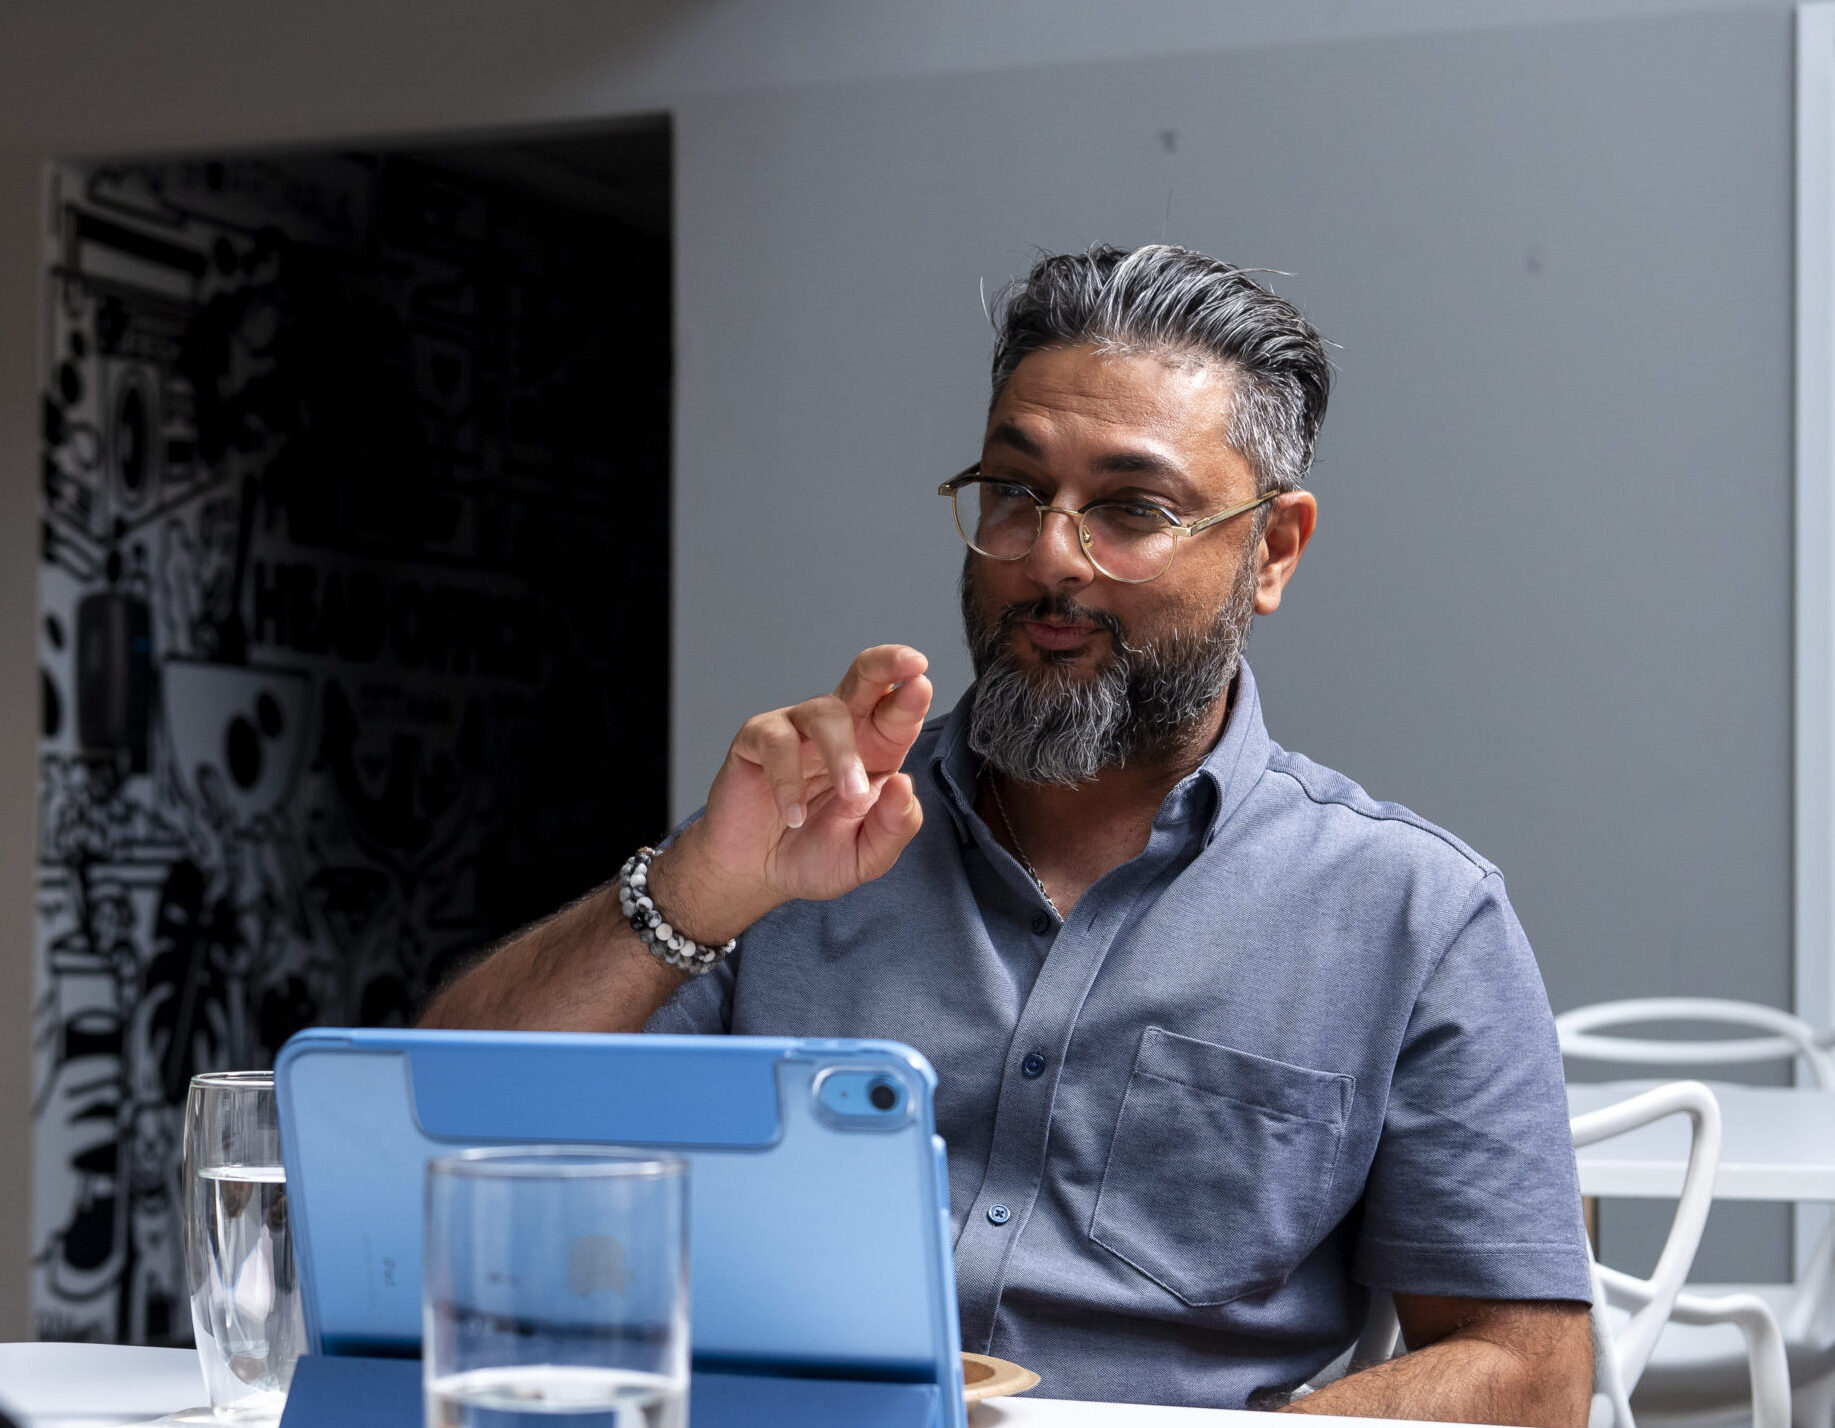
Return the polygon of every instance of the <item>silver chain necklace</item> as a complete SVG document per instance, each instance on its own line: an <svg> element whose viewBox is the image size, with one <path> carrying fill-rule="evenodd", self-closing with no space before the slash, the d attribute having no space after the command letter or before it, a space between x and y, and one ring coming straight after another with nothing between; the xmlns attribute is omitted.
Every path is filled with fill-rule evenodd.
<svg viewBox="0 0 1835 1428"><path fill-rule="evenodd" d="M1000 792L996 776L990 771L988 775L988 783L1005 829L1021 864L1060 921L1063 917L1038 873L1030 861L1018 837Z"/></svg>

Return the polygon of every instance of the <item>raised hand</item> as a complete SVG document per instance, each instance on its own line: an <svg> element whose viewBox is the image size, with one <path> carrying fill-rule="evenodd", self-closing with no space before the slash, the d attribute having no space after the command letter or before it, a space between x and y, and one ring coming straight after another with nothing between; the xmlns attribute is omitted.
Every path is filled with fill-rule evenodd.
<svg viewBox="0 0 1835 1428"><path fill-rule="evenodd" d="M681 921L699 940L725 939L785 900L834 898L886 872L917 831L922 817L910 776L899 771L927 716L932 695L925 655L906 645L880 645L859 654L832 694L755 716L740 729L709 793L706 814L657 862L659 901L678 900Z"/></svg>
<svg viewBox="0 0 1835 1428"><path fill-rule="evenodd" d="M742 727L710 791L706 814L652 862L649 889L673 925L704 944L723 943L787 900L833 898L886 872L919 829L922 815L910 777L898 771L925 720L932 695L925 656L908 646L884 645L862 652L832 694L757 716ZM652 956L625 921L612 883L510 939L440 992L421 1018L421 1026L518 1028L637 1032L681 983L685 974Z"/></svg>

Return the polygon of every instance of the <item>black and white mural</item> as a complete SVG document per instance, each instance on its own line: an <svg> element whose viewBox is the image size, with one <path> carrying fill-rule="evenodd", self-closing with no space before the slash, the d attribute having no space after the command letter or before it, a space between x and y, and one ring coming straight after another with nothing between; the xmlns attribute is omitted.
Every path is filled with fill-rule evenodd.
<svg viewBox="0 0 1835 1428"><path fill-rule="evenodd" d="M598 882L663 825L667 672L668 260L665 244L413 161L347 155L61 167L49 179L43 428L42 737L35 1072L34 1310L43 1338L189 1343L177 1222L180 1113L189 1078L202 1069L264 1067L289 1033L308 1024L402 1024L453 963Z"/></svg>

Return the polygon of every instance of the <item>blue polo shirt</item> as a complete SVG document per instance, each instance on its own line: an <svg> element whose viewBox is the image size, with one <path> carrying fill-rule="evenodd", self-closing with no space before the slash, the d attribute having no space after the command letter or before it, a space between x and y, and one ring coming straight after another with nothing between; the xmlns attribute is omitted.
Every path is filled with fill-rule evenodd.
<svg viewBox="0 0 1835 1428"><path fill-rule="evenodd" d="M938 1071L937 1126L947 1143L963 1345L1037 1370L1048 1397L1231 1407L1308 1379L1356 1339L1373 1289L1483 1298L1589 1300L1587 1260L1557 1041L1539 971L1496 868L1441 829L1270 740L1246 664L1222 738L1200 768L1167 794L1142 854L1098 879L1061 923L1029 876L974 812L978 762L966 743L968 700L926 728L906 761L925 811L922 829L888 874L834 901L789 903L750 928L725 968L685 984L649 1023L652 1031L889 1038L919 1049Z"/></svg>

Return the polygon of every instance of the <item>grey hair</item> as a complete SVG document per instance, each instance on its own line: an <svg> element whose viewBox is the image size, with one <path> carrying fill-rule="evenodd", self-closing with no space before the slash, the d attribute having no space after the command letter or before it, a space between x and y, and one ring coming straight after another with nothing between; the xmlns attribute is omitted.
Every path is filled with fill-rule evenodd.
<svg viewBox="0 0 1835 1428"><path fill-rule="evenodd" d="M1236 266L1176 245L1158 244L1127 251L1108 245L1093 245L1087 252L1040 257L1027 275L1007 286L991 313L997 336L992 361L992 402L998 398L1023 357L1043 349L1089 344L1109 353L1144 352L1223 363L1234 379L1225 440L1255 466L1260 491L1297 489L1308 472L1332 382L1324 341L1295 305L1267 291Z"/></svg>

